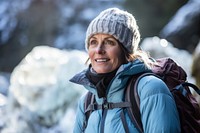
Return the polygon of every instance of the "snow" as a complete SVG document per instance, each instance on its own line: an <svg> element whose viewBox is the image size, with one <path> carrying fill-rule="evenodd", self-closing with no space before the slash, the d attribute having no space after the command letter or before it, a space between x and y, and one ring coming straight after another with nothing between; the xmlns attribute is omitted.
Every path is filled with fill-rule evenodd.
<svg viewBox="0 0 200 133"><path fill-rule="evenodd" d="M3 129L2 133L12 132L14 127L15 133L21 133L25 131L27 133L32 132L32 128L34 127L34 132L47 133L52 131L71 132L73 123L75 116L75 107L77 100L80 96L85 90L80 87L83 87L69 82L69 79L78 72L82 70L86 67L85 62L87 59L87 54L82 51L73 50L69 51L65 50L60 50L56 48L45 46L37 46L26 56L14 70L11 75L10 80L9 94L6 109L6 119L5 124L7 125L5 129ZM67 126L70 124L70 127Z"/></svg>
<svg viewBox="0 0 200 133"><path fill-rule="evenodd" d="M156 58L169 57L171 58L179 64L186 72L188 76L188 78L190 82L194 82L194 79L192 79L191 74L191 70L192 56L189 52L185 50L181 50L176 48L169 42L166 40L158 38L160 37L154 36L156 37L151 37L145 38L141 44L142 49L149 52L152 57ZM184 62L187 61L187 63Z"/></svg>

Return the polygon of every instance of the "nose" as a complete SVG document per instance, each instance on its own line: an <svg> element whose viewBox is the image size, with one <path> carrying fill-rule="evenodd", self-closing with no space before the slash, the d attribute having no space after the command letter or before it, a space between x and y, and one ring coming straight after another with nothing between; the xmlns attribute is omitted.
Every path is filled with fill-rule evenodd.
<svg viewBox="0 0 200 133"><path fill-rule="evenodd" d="M96 53L99 54L105 54L105 50L103 46L104 45L98 45L96 48Z"/></svg>

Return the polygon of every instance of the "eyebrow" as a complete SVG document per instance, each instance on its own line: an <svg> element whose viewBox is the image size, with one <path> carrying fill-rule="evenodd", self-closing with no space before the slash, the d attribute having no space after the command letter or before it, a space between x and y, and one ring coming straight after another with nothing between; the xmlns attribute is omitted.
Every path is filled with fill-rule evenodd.
<svg viewBox="0 0 200 133"><path fill-rule="evenodd" d="M116 41L118 40L111 36L108 37L105 37L104 40L107 39L114 39ZM89 39L95 38L93 39L97 39L98 38L94 36Z"/></svg>

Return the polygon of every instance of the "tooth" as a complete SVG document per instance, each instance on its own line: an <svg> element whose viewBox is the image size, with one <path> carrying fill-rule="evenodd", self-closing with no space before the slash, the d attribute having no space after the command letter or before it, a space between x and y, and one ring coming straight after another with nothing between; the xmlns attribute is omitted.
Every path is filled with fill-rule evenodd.
<svg viewBox="0 0 200 133"><path fill-rule="evenodd" d="M106 59L98 59L95 61L100 62L106 62Z"/></svg>

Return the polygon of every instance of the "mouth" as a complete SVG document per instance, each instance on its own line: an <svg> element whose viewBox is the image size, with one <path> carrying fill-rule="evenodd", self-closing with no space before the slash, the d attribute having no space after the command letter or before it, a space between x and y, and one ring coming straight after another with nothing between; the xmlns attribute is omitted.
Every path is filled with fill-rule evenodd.
<svg viewBox="0 0 200 133"><path fill-rule="evenodd" d="M99 59L95 59L95 60L97 63L106 62L110 60L106 58L103 58Z"/></svg>

